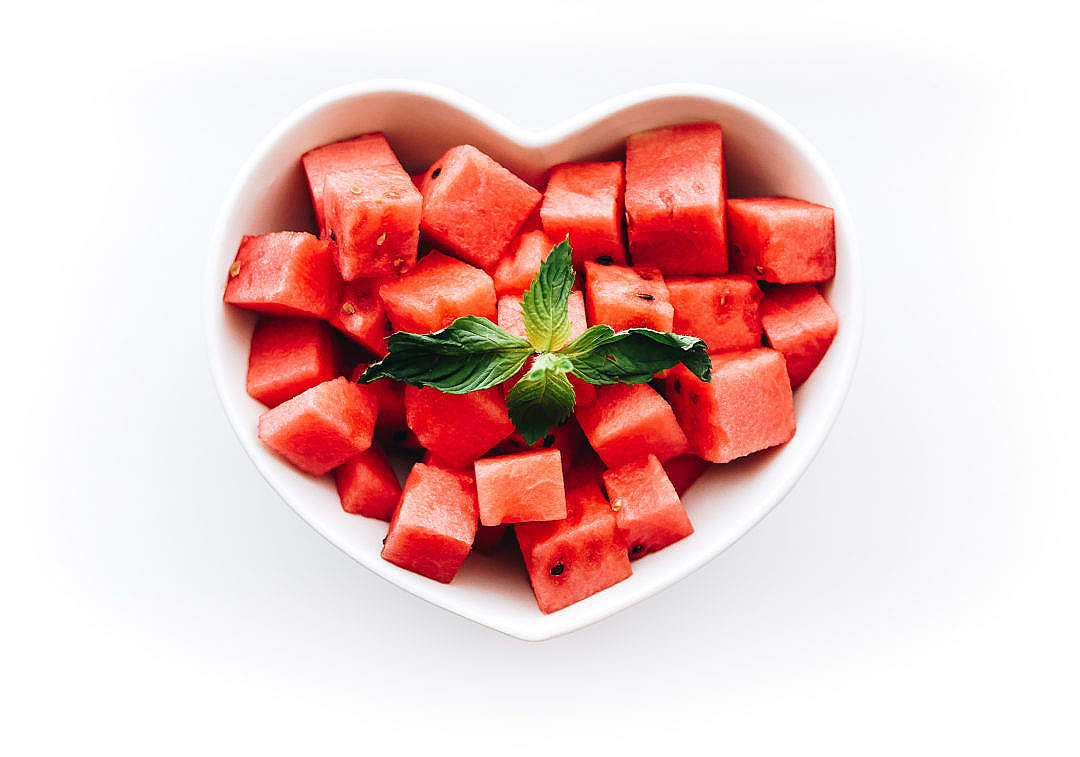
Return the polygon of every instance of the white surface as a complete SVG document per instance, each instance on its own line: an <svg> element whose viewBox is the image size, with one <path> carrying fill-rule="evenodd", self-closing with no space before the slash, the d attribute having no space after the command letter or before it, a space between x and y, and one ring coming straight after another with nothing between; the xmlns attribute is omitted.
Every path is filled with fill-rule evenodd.
<svg viewBox="0 0 1080 757"><path fill-rule="evenodd" d="M544 11L500 2L481 16L459 3L367 10L352 2L331 13L312 3L310 24L297 7L192 2L166 17L146 3L12 11L3 56L6 97L4 211L3 526L0 530L0 580L6 609L0 665L4 753L269 753L330 747L387 752L385 741L548 754L585 746L640 749L705 739L715 751L852 754L1075 754L1078 532L1076 354L1076 200L1075 25L1038 1L1019 7L917 1L887 10L868 2L765 3L691 13L676 1L647 16L625 5ZM660 595L582 632L538 646L516 642L406 596L334 549L289 511L250 465L220 411L205 364L198 305L204 254L217 207L247 151L292 107L327 87L374 76L419 76L459 89L527 127L544 128L607 96L663 81L698 80L746 92L788 117L820 148L836 171L858 221L867 282L866 338L852 393L819 458L787 500L725 555Z"/></svg>
<svg viewBox="0 0 1080 757"><path fill-rule="evenodd" d="M606 101L540 134L524 130L452 90L416 81L380 80L345 86L317 96L278 124L244 164L224 201L208 250L204 292L204 314L212 375L229 419L248 455L277 493L323 536L376 574L425 600L525 641L546 640L591 624L660 591L714 558L757 523L787 494L819 451L838 414L855 368L863 324L863 280L851 214L835 179L817 151L781 117L744 96L718 88L684 84L649 88ZM332 478L305 476L260 443L255 430L265 407L247 395L245 384L254 314L221 303L227 273L243 235L281 229L304 230L311 224L310 193L298 160L307 150L365 132L382 131L410 173L422 172L456 144L472 144L527 180L538 182L551 165L621 155L626 136L644 129L712 119L723 124L728 188L736 196L788 195L827 205L836 211L837 275L822 289L843 326L811 378L794 393L798 434L781 448L733 464L713 467L683 499L696 531L690 538L635 563L632 577L554 614L540 613L521 563L472 555L448 586L391 565L380 557L386 524L343 513Z"/></svg>

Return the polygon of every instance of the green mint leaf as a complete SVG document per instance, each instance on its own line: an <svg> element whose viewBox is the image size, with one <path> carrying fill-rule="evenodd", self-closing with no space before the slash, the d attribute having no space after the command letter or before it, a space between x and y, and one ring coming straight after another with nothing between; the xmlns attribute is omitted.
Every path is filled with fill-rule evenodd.
<svg viewBox="0 0 1080 757"><path fill-rule="evenodd" d="M529 341L537 352L555 352L569 340L570 326L568 311L568 298L575 278L571 260L571 248L568 235L565 240L554 246L550 254L541 264L538 274L524 294L522 302L524 322Z"/></svg>
<svg viewBox="0 0 1080 757"><path fill-rule="evenodd" d="M575 394L566 373L571 366L570 359L549 353L538 355L530 369L512 388L506 396L506 403L510 417L520 435L527 445L531 446L548 434L551 428L564 422L573 411L575 404Z"/></svg>
<svg viewBox="0 0 1080 757"><path fill-rule="evenodd" d="M571 372L578 378L589 383L600 385L618 383L648 383L658 372L682 363L701 380L708 382L711 378L711 362L704 342L699 338L638 328L612 334L609 327L596 326L591 328L558 353L568 359L572 365ZM602 329L606 329L610 336L605 336Z"/></svg>
<svg viewBox="0 0 1080 757"><path fill-rule="evenodd" d="M412 385L432 387L449 394L460 394L487 389L513 377L534 351L528 342L507 332L486 318L467 316L455 320L450 326L431 334L396 333L387 338L388 354L384 359L370 366L357 382L366 384L381 378L389 378Z"/></svg>

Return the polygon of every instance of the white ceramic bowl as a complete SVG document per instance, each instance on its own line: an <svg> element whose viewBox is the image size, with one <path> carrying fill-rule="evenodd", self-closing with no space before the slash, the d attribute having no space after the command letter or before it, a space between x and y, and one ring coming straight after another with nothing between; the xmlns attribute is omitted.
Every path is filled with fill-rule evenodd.
<svg viewBox="0 0 1080 757"><path fill-rule="evenodd" d="M791 489L820 448L840 408L854 370L861 336L862 304L860 266L849 209L827 165L806 139L778 115L742 95L709 86L679 84L649 88L607 101L545 132L529 132L454 91L414 81L372 81L334 89L306 103L275 128L244 165L225 201L212 239L205 284L205 316L212 372L229 421L257 468L287 503L324 537L375 573L418 597L499 631L526 640L547 639L591 624L659 591L712 560L765 516ZM836 278L823 290L840 319L840 330L826 357L808 381L795 392L798 430L793 440L782 447L711 469L683 498L696 533L662 551L634 562L632 578L549 616L538 612L521 560L471 555L451 585L444 585L401 569L379 558L385 523L343 513L331 477L315 478L302 474L262 446L256 438L256 421L265 408L245 393L245 375L254 314L221 303L226 275L242 235L284 230L313 230L313 218L299 156L308 149L365 132L383 131L409 172L421 171L451 146L468 142L534 184L548 167L566 161L601 159L619 154L626 135L656 126L712 119L723 124L730 196L789 195L835 208L838 265Z"/></svg>

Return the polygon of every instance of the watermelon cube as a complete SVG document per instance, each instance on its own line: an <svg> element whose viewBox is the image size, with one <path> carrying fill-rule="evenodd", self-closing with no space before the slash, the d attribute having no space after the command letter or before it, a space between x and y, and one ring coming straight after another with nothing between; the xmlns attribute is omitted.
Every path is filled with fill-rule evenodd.
<svg viewBox="0 0 1080 757"><path fill-rule="evenodd" d="M589 443L608 467L616 467L652 454L663 462L689 451L688 441L669 404L648 384L629 385L615 384L597 388L597 398L595 404L577 409L577 419Z"/></svg>
<svg viewBox="0 0 1080 757"><path fill-rule="evenodd" d="M490 555L496 552L501 544L510 526L506 525L489 526L479 525L474 540L473 549L481 553Z"/></svg>
<svg viewBox="0 0 1080 757"><path fill-rule="evenodd" d="M508 437L515 430L505 407L502 388L498 386L485 390L459 395L447 394L430 387L405 386L405 406L407 423L423 446L456 468L468 465Z"/></svg>
<svg viewBox="0 0 1080 757"><path fill-rule="evenodd" d="M672 331L674 309L670 302L668 290L661 272L657 268L649 266L634 266L605 265L592 261L585 261L586 287L586 307L588 322L593 325L607 324L617 331L639 327L665 332Z"/></svg>
<svg viewBox="0 0 1080 757"><path fill-rule="evenodd" d="M792 387L798 386L807 379L823 358L838 330L838 321L834 312L813 284L800 284L773 288L766 292L761 306L762 320L770 345L784 355Z"/></svg>
<svg viewBox="0 0 1080 757"><path fill-rule="evenodd" d="M684 454L664 462L663 467L668 477L671 481L680 497L704 474L711 464L693 454Z"/></svg>
<svg viewBox="0 0 1080 757"><path fill-rule="evenodd" d="M380 378L366 385L372 392L376 398L378 410L375 426L375 434L385 440L392 440L394 433L407 430L405 415L404 395L405 385L389 378ZM365 363L360 363L354 368L350 380L356 382L370 366Z"/></svg>
<svg viewBox="0 0 1080 757"><path fill-rule="evenodd" d="M536 276L543 261L547 259L555 243L541 230L531 230L518 235L507 252L499 261L492 274L497 295L522 295L529 288Z"/></svg>
<svg viewBox="0 0 1080 757"><path fill-rule="evenodd" d="M269 315L328 318L336 306L340 297L341 280L333 261L332 244L302 232L277 232L263 235L243 237L236 256L228 272L228 279L223 298L225 302Z"/></svg>
<svg viewBox="0 0 1080 757"><path fill-rule="evenodd" d="M713 122L665 127L633 135L627 140L625 201L630 255L635 264L655 266L666 274L722 274L728 270L725 218L726 181L721 127Z"/></svg>
<svg viewBox="0 0 1080 757"><path fill-rule="evenodd" d="M502 254L541 199L540 193L472 145L462 145L451 149L430 167L421 185L423 197L422 232L440 248L488 271L493 271Z"/></svg>
<svg viewBox="0 0 1080 757"><path fill-rule="evenodd" d="M494 321L496 317L496 299L493 281L487 273L466 263L437 252L431 252L422 258L412 271L398 278L381 283L379 292L394 330L421 333L436 331L449 325L458 318L467 315L477 315Z"/></svg>
<svg viewBox="0 0 1080 757"><path fill-rule="evenodd" d="M727 219L733 270L770 282L783 284L825 281L834 277L836 263L834 217L832 208L792 198L770 197L728 200Z"/></svg>
<svg viewBox="0 0 1080 757"><path fill-rule="evenodd" d="M266 445L283 456L299 469L314 475L321 475L370 448L377 409L375 396L366 388L339 377L318 385L264 413L258 421L258 437Z"/></svg>
<svg viewBox="0 0 1080 757"><path fill-rule="evenodd" d="M676 333L695 336L704 340L710 352L743 349L760 346L762 329L759 306L762 296L760 288L751 277L739 275L708 277L667 277L666 283L674 312L673 329Z"/></svg>
<svg viewBox="0 0 1080 757"><path fill-rule="evenodd" d="M574 467L567 475L565 485L567 516L564 520L518 523L514 528L538 606L543 613L552 613L609 587L629 577L632 573L625 543L617 530L615 516L603 494L600 483L601 466L594 460Z"/></svg>
<svg viewBox="0 0 1080 757"><path fill-rule="evenodd" d="M332 173L326 177L323 197L326 223L331 239L336 241L335 261L343 279L350 281L361 277L370 278L404 273L416 264L423 199L400 164L366 165L348 172Z"/></svg>
<svg viewBox="0 0 1080 757"><path fill-rule="evenodd" d="M768 348L757 348L749 350L711 355L712 374L710 383L700 382L685 366L679 365L672 369L666 380L668 398L696 454L708 461L723 463L788 441L794 436L796 425L792 394L784 359L781 353Z"/></svg>
<svg viewBox="0 0 1080 757"><path fill-rule="evenodd" d="M369 449L352 458L335 470L335 481L341 504L345 512L383 520L390 521L400 498L402 488L382 449L374 444Z"/></svg>
<svg viewBox="0 0 1080 757"><path fill-rule="evenodd" d="M356 343L364 347L379 358L387 355L386 337L393 331L379 293L380 279L360 279L344 283L340 301L330 317L330 323Z"/></svg>
<svg viewBox="0 0 1080 757"><path fill-rule="evenodd" d="M508 523L564 519L567 513L560 451L556 449L542 449L476 460L474 466L481 525L492 526Z"/></svg>
<svg viewBox="0 0 1080 757"><path fill-rule="evenodd" d="M246 384L248 395L270 407L274 407L321 383L339 376L339 351L331 329L322 321L306 318L263 318L257 323L252 336Z"/></svg>
<svg viewBox="0 0 1080 757"><path fill-rule="evenodd" d="M392 517L381 556L395 565L443 583L450 583L471 549L477 528L478 509L475 486L471 472L446 468L436 465L417 463L412 468L407 478L397 507Z"/></svg>
<svg viewBox="0 0 1080 757"><path fill-rule="evenodd" d="M544 229L551 238L561 241L569 235L574 266L581 271L585 260L601 260L606 263L627 263L622 227L624 212L623 204L624 172L622 162L595 162L591 163L563 164L552 169L542 202L540 213Z"/></svg>
<svg viewBox="0 0 1080 757"><path fill-rule="evenodd" d="M604 472L603 479L612 510L616 512L616 524L628 547L630 558L635 559L663 548L693 533L693 528L675 488L655 455L649 455L644 458Z"/></svg>
<svg viewBox="0 0 1080 757"><path fill-rule="evenodd" d="M397 165L398 160L387 142L381 133L371 133L354 138L326 145L304 153L301 160L307 178L320 235L327 238L323 194L326 178L335 173L352 171L357 168L375 165Z"/></svg>

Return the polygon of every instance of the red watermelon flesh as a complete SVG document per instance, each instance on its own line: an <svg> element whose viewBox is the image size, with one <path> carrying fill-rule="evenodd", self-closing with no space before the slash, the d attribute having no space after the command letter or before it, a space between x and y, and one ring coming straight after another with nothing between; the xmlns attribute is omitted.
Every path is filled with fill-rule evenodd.
<svg viewBox="0 0 1080 757"><path fill-rule="evenodd" d="M489 526L479 525L476 534L473 545L473 549L484 554L491 554L495 553L505 537L509 526L505 525Z"/></svg>
<svg viewBox="0 0 1080 757"><path fill-rule="evenodd" d="M450 583L471 549L477 528L478 511L475 487L471 473L417 462L412 468L406 480L399 503L392 517L381 556L395 565L443 583Z"/></svg>
<svg viewBox="0 0 1080 757"><path fill-rule="evenodd" d="M541 199L541 194L491 158L469 144L452 148L430 167L421 186L423 198L422 232L440 248L488 271L493 270L502 254Z"/></svg>
<svg viewBox="0 0 1080 757"><path fill-rule="evenodd" d="M577 409L577 419L588 441L607 466L614 467L636 460L652 453L662 462L690 451L688 441L670 406L656 391L646 384L598 386L596 402L590 406Z"/></svg>
<svg viewBox="0 0 1080 757"><path fill-rule="evenodd" d="M340 302L329 319L331 324L350 338L378 357L385 357L388 351L385 340L392 331L379 291L380 279L360 279L344 283Z"/></svg>
<svg viewBox="0 0 1080 757"><path fill-rule="evenodd" d="M516 431L494 450L494 454L509 454L515 452L528 450L557 449L560 453L561 462L564 473L570 469L582 448L585 440L579 425L573 416L562 424L551 429L549 433L530 447Z"/></svg>
<svg viewBox="0 0 1080 757"><path fill-rule="evenodd" d="M412 271L394 280L389 280L380 286L379 291L394 330L421 333L436 331L449 325L460 316L477 315L494 321L496 317L496 299L493 281L484 271L461 261L433 251L422 258Z"/></svg>
<svg viewBox="0 0 1080 757"><path fill-rule="evenodd" d="M481 524L488 526L511 523L562 519L566 517L566 510L561 459L558 449L543 449L475 460L474 466Z"/></svg>
<svg viewBox="0 0 1080 757"><path fill-rule="evenodd" d="M699 123L661 128L631 136L626 142L626 180L625 201L630 255L635 264L656 266L666 274L722 274L728 270L725 212L726 182L721 126L714 123Z"/></svg>
<svg viewBox="0 0 1080 757"><path fill-rule="evenodd" d="M499 261L492 274L497 294L501 296L506 295L515 295L519 297L529 288L536 276L542 263L552 251L554 243L541 229L520 233L506 253Z"/></svg>
<svg viewBox="0 0 1080 757"><path fill-rule="evenodd" d="M544 229L551 238L560 241L569 235L575 269L581 270L585 260L601 259L608 263L627 263L622 228L624 212L623 204L624 174L622 162L596 162L592 163L562 164L552 169L540 210Z"/></svg>
<svg viewBox="0 0 1080 757"><path fill-rule="evenodd" d="M345 512L383 520L390 521L401 495L401 486L382 449L373 444L369 449L352 458L335 470L335 481L341 503Z"/></svg>
<svg viewBox="0 0 1080 757"><path fill-rule="evenodd" d="M671 459L663 463L663 467L668 477L671 481L680 497L704 474L711 464L693 454L684 454Z"/></svg>
<svg viewBox="0 0 1080 757"><path fill-rule="evenodd" d="M375 165L398 165L398 160L387 142L381 133L373 133L326 145L306 152L301 159L309 185L320 235L326 238L326 226L324 209L323 192L326 178L335 173L351 171L357 168Z"/></svg>
<svg viewBox="0 0 1080 757"><path fill-rule="evenodd" d="M632 573L625 543L616 528L615 516L603 494L600 483L601 466L594 456L591 461L575 466L567 475L565 484L567 517L562 520L516 524L514 528L539 608L543 613L552 613L609 587L629 577Z"/></svg>
<svg viewBox="0 0 1080 757"><path fill-rule="evenodd" d="M722 463L786 442L794 436L796 425L792 394L784 359L781 353L766 347L711 355L712 374L710 383L701 382L683 365L676 366L666 378L666 393L695 452L705 460Z"/></svg>
<svg viewBox="0 0 1080 757"><path fill-rule="evenodd" d="M603 479L612 510L616 511L616 524L628 547L630 558L635 559L663 548L693 533L693 528L676 490L654 454L642 459L604 472Z"/></svg>
<svg viewBox="0 0 1080 757"><path fill-rule="evenodd" d="M831 279L835 273L835 241L834 214L831 208L791 198L771 197L728 200L727 207L729 242L732 254L732 269L765 281L783 284L816 282Z"/></svg>
<svg viewBox="0 0 1080 757"><path fill-rule="evenodd" d="M339 376L340 354L331 329L322 321L306 318L263 318L257 323L252 336L246 384L248 395L270 407L274 407L325 381Z"/></svg>
<svg viewBox="0 0 1080 757"><path fill-rule="evenodd" d="M770 344L784 355L792 387L798 386L806 380L817 366L830 346L838 330L838 318L827 302L811 283L773 288L766 292L762 304L762 321Z"/></svg>
<svg viewBox="0 0 1080 757"><path fill-rule="evenodd" d="M264 413L258 421L258 437L266 445L283 456L299 469L314 475L322 475L370 447L377 410L376 400L372 392L349 381L342 376L318 385Z"/></svg>
<svg viewBox="0 0 1080 757"><path fill-rule="evenodd" d="M762 296L760 288L752 278L740 274L710 277L667 277L666 283L674 311L673 332L681 334L695 336L704 340L710 352L749 348L761 345L762 328L759 307Z"/></svg>
<svg viewBox="0 0 1080 757"><path fill-rule="evenodd" d="M393 434L407 429L405 417L404 394L405 385L389 378L382 378L366 385L376 397L378 411L375 427L375 434L384 440L390 439ZM370 365L365 363L360 363L354 369L351 376L352 381L357 381Z"/></svg>
<svg viewBox="0 0 1080 757"><path fill-rule="evenodd" d="M225 302L269 315L328 318L338 303L342 283L333 261L332 245L304 232L278 232L263 235L243 237L236 256L228 272L228 278L223 298Z"/></svg>
<svg viewBox="0 0 1080 757"><path fill-rule="evenodd" d="M604 265L591 261L585 261L586 287L586 310L589 324L595 325L603 323L609 325L616 331L640 327L666 332L672 331L674 309L670 302L668 290L661 272L656 268L648 266L631 267L614 265Z"/></svg>
<svg viewBox="0 0 1080 757"><path fill-rule="evenodd" d="M456 467L467 465L508 437L515 430L505 406L501 387L458 395L447 394L433 388L406 386L405 391L406 418L408 425L423 446Z"/></svg>

